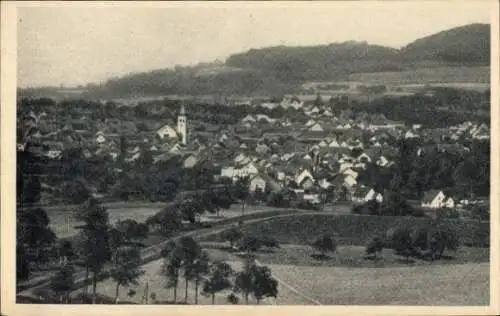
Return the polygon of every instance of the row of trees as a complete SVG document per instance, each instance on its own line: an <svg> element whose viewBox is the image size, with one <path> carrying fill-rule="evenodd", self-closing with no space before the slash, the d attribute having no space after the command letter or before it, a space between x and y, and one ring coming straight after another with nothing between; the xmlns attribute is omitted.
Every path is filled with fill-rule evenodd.
<svg viewBox="0 0 500 316"><path fill-rule="evenodd" d="M277 288L278 283L271 275L270 271L267 267L257 265L252 257L248 257L242 271L236 272L232 269L230 265L222 261L211 261L208 255L194 239L190 237L182 237L176 242L170 242L164 249L162 253L164 262L162 272L167 280L167 286L174 289L173 303L177 303L177 288L180 282L180 278L184 278L184 302L187 303L189 282L194 282L194 303L198 304L198 295L200 287L203 295L211 297L213 305L215 302L215 295L220 292L232 289L233 293L228 296L228 300L233 303L237 303L238 299L235 293L241 293L245 299L245 303L248 304L249 296L253 294L258 304L264 297L276 297L278 293Z"/></svg>
<svg viewBox="0 0 500 316"><path fill-rule="evenodd" d="M443 224L435 224L427 227L421 226L392 228L387 231L385 236L375 236L369 239L364 250L368 258L376 259L378 254L385 248L394 250L395 254L405 257L408 263L410 257L429 258L433 261L441 259L445 250L455 251L460 245L460 241L455 231ZM325 257L328 252L334 253L336 251L338 244L335 238L330 235L322 235L311 243L311 247L320 253L321 257Z"/></svg>

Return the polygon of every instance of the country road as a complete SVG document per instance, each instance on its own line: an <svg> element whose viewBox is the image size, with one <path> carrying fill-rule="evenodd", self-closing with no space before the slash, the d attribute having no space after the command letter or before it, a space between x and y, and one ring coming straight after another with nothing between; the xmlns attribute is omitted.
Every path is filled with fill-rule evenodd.
<svg viewBox="0 0 500 316"><path fill-rule="evenodd" d="M213 223L214 227L197 230L184 233L164 241L156 245L148 247L142 250L141 256L144 264L159 259L161 249L170 241L174 241L185 236L190 236L194 238L199 238L217 234L232 227L242 217L234 217L226 220L221 224ZM325 213L323 212L300 210L288 210L284 209L279 211L281 214L277 215L275 211L261 212L257 214L253 214L253 216L258 216L258 218L250 219L245 221L245 224L260 222L281 217L293 216L298 213L323 214ZM36 285L21 291L16 294L25 297L39 298L35 293L37 290L47 287L53 274L46 274L43 278L39 279ZM81 271L74 274L75 283L83 287L85 279L85 271ZM272 213L274 215L268 215Z"/></svg>

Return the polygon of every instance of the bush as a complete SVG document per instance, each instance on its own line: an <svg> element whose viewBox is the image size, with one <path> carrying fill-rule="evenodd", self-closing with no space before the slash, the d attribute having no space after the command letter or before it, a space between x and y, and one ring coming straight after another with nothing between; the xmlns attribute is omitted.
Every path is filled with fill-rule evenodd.
<svg viewBox="0 0 500 316"><path fill-rule="evenodd" d="M365 251L367 255L372 255L376 257L377 255L377 253L379 253L383 250L384 246L384 244L383 240L379 237L373 237L367 242Z"/></svg>
<svg viewBox="0 0 500 316"><path fill-rule="evenodd" d="M273 237L267 236L263 236L259 238L260 240L260 242L263 247L274 248L280 248L278 241Z"/></svg>
<svg viewBox="0 0 500 316"><path fill-rule="evenodd" d="M410 230L404 227L401 227L388 231L387 238L391 248L395 251L396 254L400 255L405 256L407 261L409 261L409 257L413 254L414 250L413 243Z"/></svg>
<svg viewBox="0 0 500 316"><path fill-rule="evenodd" d="M239 250L249 252L255 252L259 250L262 246L261 240L259 238L252 236L246 236L241 239L238 246Z"/></svg>
<svg viewBox="0 0 500 316"><path fill-rule="evenodd" d="M456 250L460 246L460 242L457 233L447 226L441 224L432 231L430 235L430 248L433 259L440 259L446 249L451 250Z"/></svg>
<svg viewBox="0 0 500 316"><path fill-rule="evenodd" d="M329 235L323 235L314 241L312 244L313 249L314 249L320 252L323 257L327 252L331 252L334 253L337 247L337 243L335 239Z"/></svg>

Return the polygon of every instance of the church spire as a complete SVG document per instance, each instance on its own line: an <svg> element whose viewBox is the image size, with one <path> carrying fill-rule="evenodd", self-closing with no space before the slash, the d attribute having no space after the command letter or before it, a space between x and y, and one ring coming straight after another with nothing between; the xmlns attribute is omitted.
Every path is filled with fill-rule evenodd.
<svg viewBox="0 0 500 316"><path fill-rule="evenodd" d="M185 116L185 109L184 104L181 105L180 116Z"/></svg>

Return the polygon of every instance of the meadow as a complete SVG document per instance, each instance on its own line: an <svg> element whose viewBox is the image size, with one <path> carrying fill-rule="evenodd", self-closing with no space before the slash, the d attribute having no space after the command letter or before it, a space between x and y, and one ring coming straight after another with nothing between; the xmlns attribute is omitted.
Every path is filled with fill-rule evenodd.
<svg viewBox="0 0 500 316"><path fill-rule="evenodd" d="M490 83L490 67L478 66L476 67L447 67L419 68L411 70L393 72L361 73L351 74L349 77L349 81L355 81L362 82L365 84L381 84L390 85L413 84L440 83Z"/></svg>
<svg viewBox="0 0 500 316"><path fill-rule="evenodd" d="M364 245L369 238L376 236L385 236L388 229L402 225L412 227L416 225L425 225L431 222L430 218L403 217L359 215L346 214L342 215L316 213L312 214L305 213L286 217L273 218L261 223L250 223L241 228L244 234L259 236L263 235L272 236L281 244L309 245L314 239L324 234L333 234L340 245ZM463 245L476 245L487 246L489 242L489 222L481 222L469 220L455 220L449 219L444 221L450 224L450 227L458 233ZM203 238L202 241L224 241L219 233L211 236Z"/></svg>

